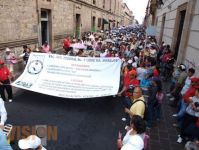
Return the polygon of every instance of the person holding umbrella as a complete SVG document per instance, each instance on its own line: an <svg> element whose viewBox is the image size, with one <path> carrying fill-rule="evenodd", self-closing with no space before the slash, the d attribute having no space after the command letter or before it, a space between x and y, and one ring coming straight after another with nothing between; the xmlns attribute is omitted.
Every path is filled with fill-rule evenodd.
<svg viewBox="0 0 199 150"><path fill-rule="evenodd" d="M4 91L6 89L8 96L9 102L12 102L13 95L12 90L12 88L10 84L10 79L14 77L12 75L8 68L4 65L4 61L0 60L0 93L1 97L5 102L6 100L6 99Z"/></svg>

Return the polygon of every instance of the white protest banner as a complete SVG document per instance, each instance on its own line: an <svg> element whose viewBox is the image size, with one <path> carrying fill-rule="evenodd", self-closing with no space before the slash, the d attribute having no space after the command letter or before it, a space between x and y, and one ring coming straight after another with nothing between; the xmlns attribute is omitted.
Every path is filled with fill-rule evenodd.
<svg viewBox="0 0 199 150"><path fill-rule="evenodd" d="M118 58L98 58L80 57L76 57L61 55L53 54L35 53L31 53L26 68L22 74L12 85L16 87L45 94L59 97L79 99L80 98L91 98L98 97L109 96L117 94L119 88L120 74L121 60Z"/></svg>

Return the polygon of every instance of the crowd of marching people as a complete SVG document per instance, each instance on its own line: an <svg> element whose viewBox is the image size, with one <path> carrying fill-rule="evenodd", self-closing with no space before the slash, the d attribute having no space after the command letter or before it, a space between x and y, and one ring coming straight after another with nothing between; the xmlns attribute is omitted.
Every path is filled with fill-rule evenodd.
<svg viewBox="0 0 199 150"><path fill-rule="evenodd" d="M127 132L122 141L121 133L119 133L117 144L118 144L118 149L124 150L137 149L147 149L147 140L149 137L145 134L147 129L151 129L153 127L154 121L159 121L162 116L162 105L167 96L170 105L176 108L177 113L172 116L177 118L178 125L177 123L172 126L180 128L180 133L176 142L181 143L182 141L187 142L186 147L187 150L193 148L198 149L199 129L199 78L194 76L195 70L194 68L188 68L183 64L176 65L170 45L168 45L163 42L158 46L155 37L146 36L144 28L141 25L136 27L130 27L117 29L101 34L94 34L90 33L83 36L82 39L70 39L68 36L64 41L64 46L65 54L70 56L91 57L120 57L123 61L121 69L121 90L117 93L121 98L124 109L125 117L121 119L126 123L125 128ZM170 85L169 91L163 91L162 81L167 81Z"/></svg>
<svg viewBox="0 0 199 150"><path fill-rule="evenodd" d="M194 68L188 68L183 64L176 65L170 46L163 42L160 46L157 43L155 37L150 36L146 36L145 28L141 26L130 26L128 27L122 27L118 29L114 29L109 31L102 31L95 33L87 33L83 34L81 39L66 37L63 42L64 54L69 56L90 57L118 57L122 59L121 74L121 88L117 95L119 96L123 104L125 117L121 120L125 122L126 135L123 138L120 132L119 134L117 142L118 149L125 150L138 150L147 149L147 140L149 138L145 131L153 128L154 121L158 121L161 120L162 114L162 106L167 96L170 105L176 108L176 114L173 115L176 119L178 123L172 126L180 128L180 133L176 139L178 143L187 142L186 147L187 150L193 149L197 150L199 147L199 77L194 76L195 70ZM5 57L5 62L12 73L12 65L16 63L15 57L10 55L10 49L6 49L6 52L9 57ZM23 53L21 56L26 64L31 51L29 47L25 45ZM46 41L43 46L36 50L38 52L51 53L51 49ZM168 81L170 85L169 91L163 91L162 81ZM4 65L4 61L0 61L0 65ZM8 76L11 74L9 71ZM2 77L0 74L0 80Z"/></svg>

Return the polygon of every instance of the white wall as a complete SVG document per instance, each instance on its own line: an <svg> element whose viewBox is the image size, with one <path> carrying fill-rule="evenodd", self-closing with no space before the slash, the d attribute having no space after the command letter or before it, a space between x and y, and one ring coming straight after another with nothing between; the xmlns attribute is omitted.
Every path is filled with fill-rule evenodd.
<svg viewBox="0 0 199 150"><path fill-rule="evenodd" d="M193 16L190 27L189 36L187 36L188 40L188 43L183 55L184 55L184 60L181 60L189 67L194 67L196 70L196 74L199 78L199 0L196 0L195 8L193 8ZM173 37L177 13L177 7L187 2L189 2L189 0L165 0L164 5L162 8L157 10L157 18L158 16L157 29L158 34L157 36L157 40L159 40L160 36L162 21L163 14L166 13L166 17L164 31L162 40L165 41L166 44L170 44L170 46L176 37Z"/></svg>
<svg viewBox="0 0 199 150"><path fill-rule="evenodd" d="M195 10L193 16L193 18L190 29L190 35L189 37L188 44L185 55L185 60L184 62L189 66L191 66L195 68L196 70L196 74L199 78L199 1L197 0L196 1Z"/></svg>

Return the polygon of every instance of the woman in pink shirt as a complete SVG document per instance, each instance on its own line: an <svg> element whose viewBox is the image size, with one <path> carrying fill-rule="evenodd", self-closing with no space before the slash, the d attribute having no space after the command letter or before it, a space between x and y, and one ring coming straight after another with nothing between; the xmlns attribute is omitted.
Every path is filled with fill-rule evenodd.
<svg viewBox="0 0 199 150"><path fill-rule="evenodd" d="M42 52L45 53L51 53L50 50L50 45L49 47L47 40L42 47Z"/></svg>

